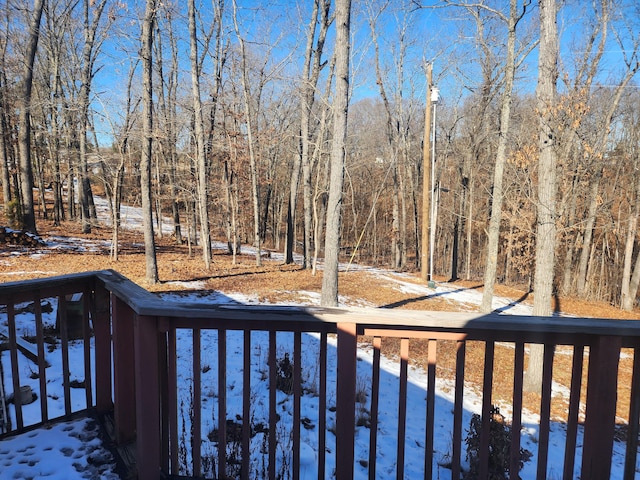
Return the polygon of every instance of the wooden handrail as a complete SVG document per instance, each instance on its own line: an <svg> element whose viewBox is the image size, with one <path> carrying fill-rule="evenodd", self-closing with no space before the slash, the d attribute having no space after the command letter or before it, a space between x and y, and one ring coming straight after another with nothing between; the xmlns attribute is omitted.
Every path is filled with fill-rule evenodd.
<svg viewBox="0 0 640 480"><path fill-rule="evenodd" d="M514 427L520 425L525 344L540 343L547 345L542 398L538 478L546 476L553 353L556 345L575 345L571 398L564 475L568 479L573 472L583 352L590 351L582 469L583 478L606 478L610 469L616 416L617 371L622 347L635 347L633 390L629 418L636 423L640 415L640 354L640 321L559 317L543 317L357 308L283 307L239 305L206 305L162 300L114 271L108 270L0 284L0 303L8 306L12 370L16 374L15 304L35 300L38 362L42 385L45 381L44 350L39 298L58 297L63 318L68 293L84 292L84 345L87 352L89 340L88 323L91 318L95 345L95 402L92 406L91 372L87 372L86 403L103 413L113 408L118 442L137 441L139 478L155 478L161 474L177 474L177 406L176 329L187 329L193 331L193 379L200 381L200 334L207 330L245 332L244 351L251 350L250 332L269 332L269 376L275 378L276 332L294 333L294 379L300 381L300 333L309 331L320 334L322 348L327 349L327 334L337 334L336 451L336 478L353 479L357 349L358 335L372 336L375 352L372 408L378 401L381 338L400 338L401 353L399 433L403 433L410 340L428 340L428 421L432 423L438 342L445 340L457 342L452 471L460 473L465 350L465 344L471 340L485 342L484 391L491 392L494 347L501 341L515 344L514 387ZM219 413L218 445L223 456L227 437L225 429L226 347L223 336L218 341ZM275 405L276 393L273 384L269 390L268 473L275 474ZM625 478L633 478L637 437L628 441ZM320 409L327 409L326 365L320 366ZM487 471L488 436L481 437L480 473ZM293 419L299 423L301 390L298 384L293 390ZM293 469L297 469L302 461L299 443L292 447ZM483 425L487 427L491 396L483 398ZM425 447L433 448L433 423L426 426ZM318 440L322 448L320 472L325 473L325 433ZM201 471L202 463L198 448L193 457L194 474ZM425 456L425 475L429 476L433 458L430 453ZM250 394L243 392L243 416L247 416ZM298 424L291 433L295 444L300 442L300 428ZM376 468L375 451L367 457L373 472ZM195 427L194 447L198 447L202 433ZM23 428L20 405L16 410L18 428ZM199 386L193 393L198 395L196 421L200 421ZM403 445L398 444L397 456L401 461L405 454ZM65 397L69 397L68 372L65 373ZM519 461L514 453L510 459L512 469ZM242 423L243 436L250 432L248 424ZM85 370L90 366L88 352L84 356ZM375 447L377 439L372 429L370 443ZM248 449L249 439L242 439L243 451ZM326 363L327 351L323 351L319 360ZM376 428L377 415L372 414L372 428ZM250 386L250 376L244 374L243 381ZM250 361L245 358L244 369L250 369ZM325 414L318 419L326 428ZM43 403L43 420L49 419ZM638 425L632 425L630 432L637 433ZM242 468L250 466L246 457Z"/></svg>

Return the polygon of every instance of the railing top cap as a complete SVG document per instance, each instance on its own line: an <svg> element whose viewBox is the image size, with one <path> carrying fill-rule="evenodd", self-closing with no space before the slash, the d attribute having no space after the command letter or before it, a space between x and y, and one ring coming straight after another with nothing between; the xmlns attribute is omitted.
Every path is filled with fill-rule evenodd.
<svg viewBox="0 0 640 480"><path fill-rule="evenodd" d="M278 321L327 324L352 323L365 327L413 330L474 331L478 332L495 331L506 331L523 334L560 335L608 335L640 338L640 320L618 320L591 318L518 316L493 313L425 311L351 307L347 308L329 308L319 307L248 305L211 305L163 300L115 271L111 270L98 271L0 284L0 299L12 301L12 296L18 292L53 289L72 284L88 286L92 289L101 286L125 303L139 316L242 321L246 323Z"/></svg>

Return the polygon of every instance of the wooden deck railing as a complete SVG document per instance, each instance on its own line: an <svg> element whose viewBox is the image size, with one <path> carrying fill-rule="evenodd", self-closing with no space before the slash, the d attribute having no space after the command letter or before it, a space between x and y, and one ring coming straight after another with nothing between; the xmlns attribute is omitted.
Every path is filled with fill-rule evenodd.
<svg viewBox="0 0 640 480"><path fill-rule="evenodd" d="M435 426L441 422L436 411L436 383L444 375L451 379L451 450L447 454L451 478L459 478L465 462L465 392L469 392L470 371L480 369L481 414L479 478L486 478L489 467L490 424L492 404L504 401L510 406L512 425L510 471L518 471L524 398L522 384L529 343L544 345L544 362L535 463L536 478L564 478L605 479L611 476L613 450L622 430L627 433L624 454L624 479L634 479L637 473L638 427L640 415L640 322L574 318L550 318L376 309L282 308L258 306L211 306L164 301L110 270L70 276L0 285L0 305L5 305L13 391L18 389L23 379L18 367L19 336L15 328L16 306L33 301L41 422L51 420L47 398L47 369L40 299L57 298L61 326L64 414L72 413L69 363L64 361L69 342L64 333L69 294L83 293L83 341L85 406L104 412L113 410L118 442L136 441L138 478L146 479L183 476L218 478L276 478L285 470L293 479L306 477L306 407L318 413L311 426L315 446L313 476L344 478L383 475L378 466L392 456L396 478L404 478L406 468L420 462L424 478L437 478L438 458L434 457ZM551 392L559 355L571 355L567 408L563 465L549 465L550 437L554 403L559 401ZM384 345L397 346L397 415L392 426L381 418L380 402L385 388ZM424 348L426 389L421 390L425 407L423 424L415 425L416 414L408 409L408 398L416 389L409 377L410 364L416 364L413 347ZM422 431L418 459L401 440L394 452L380 452L378 431L393 429L403 441L409 427ZM509 378L495 376L498 355L510 350ZM624 360L633 364L631 385L618 383L622 351ZM289 387L284 394L278 389L285 356ZM24 428L20 401L16 401L14 431ZM496 398L496 386L508 381L511 398ZM369 454L355 458L357 441L360 453L364 436ZM372 353L365 362L358 359L364 343ZM366 410L366 427L357 427ZM622 417L629 421L623 430L618 428Z"/></svg>

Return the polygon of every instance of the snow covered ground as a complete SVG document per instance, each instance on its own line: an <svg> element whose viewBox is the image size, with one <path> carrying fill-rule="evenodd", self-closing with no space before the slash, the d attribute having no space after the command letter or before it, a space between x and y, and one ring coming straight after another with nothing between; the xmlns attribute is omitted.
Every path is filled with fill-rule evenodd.
<svg viewBox="0 0 640 480"><path fill-rule="evenodd" d="M113 464L97 475L91 455L102 457L107 454L86 433L92 431L91 421L83 419L37 430L0 442L0 478L37 478L48 476L55 478L113 478ZM302 334L302 359L303 397L301 401L303 421L312 428L301 428L302 478L317 478L318 420L319 415L317 395L319 339L315 334ZM394 477L397 433L399 366L396 361L383 357L380 390L377 468L380 478ZM423 478L424 428L426 413L426 373L420 369L410 368L407 407L406 453L405 478ZM206 470L215 451L214 435L219 394L217 390L217 331L202 330L202 406L203 465ZM435 431L434 478L445 480L452 477L446 465L452 452L452 424L453 386L448 380L438 379L435 409L437 422ZM179 428L186 432L180 436L181 457L189 464L190 406L192 402L192 345L191 330L178 330L177 335L179 386ZM265 378L268 343L266 332L253 332L252 336L251 423L255 426L268 420L268 382ZM242 380L243 332L229 331L227 335L227 420L242 416ZM399 291L410 292L418 296L434 294L470 306L481 303L481 291L440 283L435 290L412 282L405 276L381 270L368 269L396 285ZM292 397L278 391L278 471L286 474L291 453L290 436L293 413ZM47 403L50 418L63 414L61 366L60 349L58 345L46 354L51 367L47 369ZM193 291L187 294L161 294L162 298L189 302L253 304L259 303L250 293ZM538 429L538 417L526 414L523 419L522 446L535 454L520 473L522 479L535 479ZM565 432L562 424L552 423L548 464L548 478L555 479L562 477ZM362 425L356 432L356 478L367 478L366 463L368 456L369 429ZM252 440L251 477L258 478L265 468L266 457L263 453L265 435L258 433ZM364 391L370 382L372 350L364 345L359 352L358 383ZM83 381L82 340L70 342L70 359L72 379ZM480 412L481 398L469 388L464 395L464 428L466 432L473 414ZM20 381L39 393L38 378L32 378L35 366L20 355ZM508 314L531 314L530 307L502 298L494 298L494 307ZM624 444L618 443L614 447L612 479L621 479L624 462ZM293 334L278 333L278 360L293 352ZM19 335L33 334L32 315L22 312L16 318ZM327 431L327 474L331 475L335 462L335 436ZM24 407L25 425L40 422L39 402ZM327 363L329 379L336 376L335 344L330 337ZM84 389L72 389L73 409L85 408ZM301 305L318 305L318 296L310 292L298 292ZM45 324L55 324L56 299L48 299L53 309L42 316ZM12 385L7 353L1 355L5 373L5 385ZM575 479L579 478L582 433L579 429ZM370 405L370 396L366 396L356 410L366 416ZM329 408L335 399L335 383L329 382L327 395ZM327 414L328 429L335 424L335 415L330 408ZM343 305L358 305L359 299L341 298ZM0 329L5 328L6 314L0 313ZM564 390L555 384L553 394L562 395ZM135 223L136 211L127 213L130 222ZM202 284L182 284L197 291ZM181 473L190 473L186 467Z"/></svg>

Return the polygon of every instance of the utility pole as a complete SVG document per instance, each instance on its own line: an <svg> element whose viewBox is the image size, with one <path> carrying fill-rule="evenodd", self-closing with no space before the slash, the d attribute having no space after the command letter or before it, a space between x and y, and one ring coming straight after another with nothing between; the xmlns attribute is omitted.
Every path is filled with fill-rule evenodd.
<svg viewBox="0 0 640 480"><path fill-rule="evenodd" d="M431 138L431 99L432 77L432 63L426 65L427 70L426 73L427 77L426 94L425 129L423 143L423 183L422 222L421 249L421 278L426 281L431 281L429 260L430 258L430 233L431 201L431 150L430 146Z"/></svg>

